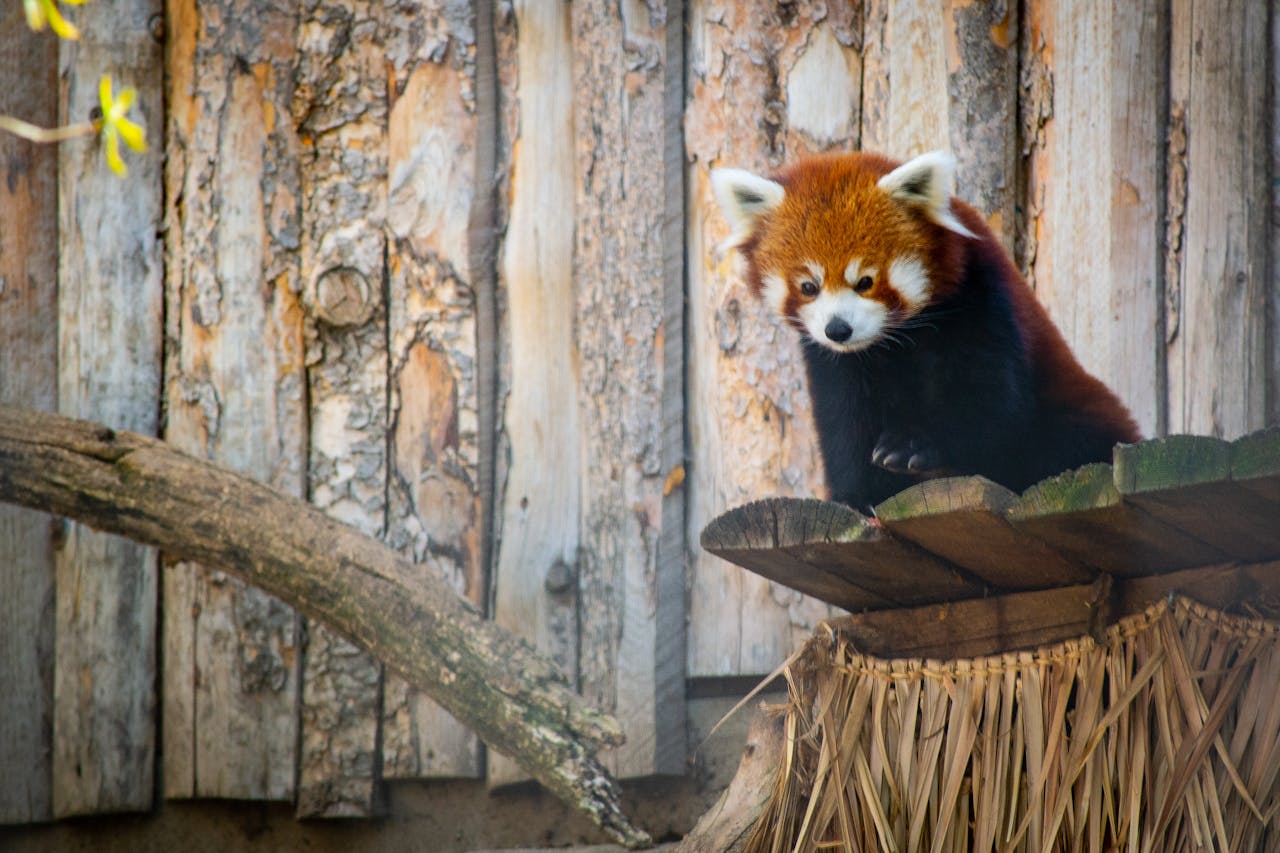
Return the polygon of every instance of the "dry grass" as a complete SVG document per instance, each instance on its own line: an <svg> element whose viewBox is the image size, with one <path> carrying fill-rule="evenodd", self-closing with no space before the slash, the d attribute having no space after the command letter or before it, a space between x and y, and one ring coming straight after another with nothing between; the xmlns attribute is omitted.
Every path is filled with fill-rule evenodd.
<svg viewBox="0 0 1280 853"><path fill-rule="evenodd" d="M1271 824L1280 806L1280 624L1225 615L1185 599L1172 599L1114 625L1099 644L1088 637L1029 652L958 661L882 660L859 655L844 638L829 631L813 639L787 666L786 748L772 796L745 849L752 851L1069 851L1280 850L1280 834Z"/></svg>

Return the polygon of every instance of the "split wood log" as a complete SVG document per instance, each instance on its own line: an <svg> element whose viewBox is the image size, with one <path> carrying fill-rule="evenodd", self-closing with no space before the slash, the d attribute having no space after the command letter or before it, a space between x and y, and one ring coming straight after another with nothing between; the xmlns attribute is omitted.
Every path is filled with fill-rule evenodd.
<svg viewBox="0 0 1280 853"><path fill-rule="evenodd" d="M487 621L444 583L387 547L326 516L316 508L249 479L174 450L157 440L88 422L11 407L0 407L0 500L50 512L163 549L174 556L225 571L286 601L307 616L321 621L377 657L470 726L493 748L511 756L555 794L583 812L616 841L637 847L650 839L621 812L617 785L594 755L596 749L623 741L617 722L587 706L569 687L556 667L505 631Z"/></svg>

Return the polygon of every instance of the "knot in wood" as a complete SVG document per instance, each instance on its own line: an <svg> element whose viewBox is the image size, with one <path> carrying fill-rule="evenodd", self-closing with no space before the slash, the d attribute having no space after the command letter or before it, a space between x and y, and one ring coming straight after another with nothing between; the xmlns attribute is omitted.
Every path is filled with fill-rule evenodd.
<svg viewBox="0 0 1280 853"><path fill-rule="evenodd" d="M544 589L551 594L556 595L568 592L572 587L575 581L575 573L572 567L562 559L557 559L550 567L544 580Z"/></svg>
<svg viewBox="0 0 1280 853"><path fill-rule="evenodd" d="M313 310L318 318L335 327L355 326L367 319L371 305L369 284L365 275L352 267L338 266L324 271L315 281L312 302Z"/></svg>

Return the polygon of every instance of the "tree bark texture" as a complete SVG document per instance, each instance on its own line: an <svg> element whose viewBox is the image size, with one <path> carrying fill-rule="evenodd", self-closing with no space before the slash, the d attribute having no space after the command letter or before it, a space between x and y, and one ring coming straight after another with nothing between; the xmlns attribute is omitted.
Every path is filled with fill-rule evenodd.
<svg viewBox="0 0 1280 853"><path fill-rule="evenodd" d="M253 15L238 14L232 5L173 0L168 5L169 112L167 186L166 439L176 446L299 497L306 492L307 394L300 261L301 150L290 116L298 67L295 20L286 7L270 6ZM164 555L164 785L166 797L294 798L302 644L297 614L281 602L216 569L179 565L174 554Z"/></svg>
<svg viewBox="0 0 1280 853"><path fill-rule="evenodd" d="M174 450L162 442L88 422L7 407L0 409L0 496L3 500L84 521L233 575L295 605L304 616L320 620L391 667L467 722L494 748L512 756L550 790L582 810L616 840L635 844L646 837L621 814L612 778L593 756L598 748L618 745L623 738L615 720L594 710L567 687L562 672L519 640L488 622L443 581L419 571L409 560L305 503L245 477Z"/></svg>
<svg viewBox="0 0 1280 853"><path fill-rule="evenodd" d="M8 768L6 780L0 787L0 824L42 821L52 818L51 758L54 666L54 526L47 517L21 507L0 506L0 548L6 568L0 579L0 684L0 767ZM0 403L50 410L57 407L57 337L49 332L57 323L58 214L57 191L58 150L0 133L0 161L7 179L0 183ZM10 14L0 24L0 80L23 80L21 85L0 87L0 112L43 126L57 123L57 41L32 38L21 16Z"/></svg>
<svg viewBox="0 0 1280 853"><path fill-rule="evenodd" d="M128 152L133 190L121 193L119 180L105 165L99 144L85 139L59 148L58 369L58 410L72 416L97 418L152 436L158 431L162 364L163 269L159 233L162 218L161 163L162 115L161 52L148 24L161 10L158 0L130 0L120 4L87 5L76 15L83 37L61 43L62 122L87 120L99 101L99 75L110 74L117 92L127 84L138 89L137 115L154 146L143 156ZM53 808L55 816L148 808L153 794L157 564L156 552L131 541L71 525L56 548L56 649L53 734Z"/></svg>

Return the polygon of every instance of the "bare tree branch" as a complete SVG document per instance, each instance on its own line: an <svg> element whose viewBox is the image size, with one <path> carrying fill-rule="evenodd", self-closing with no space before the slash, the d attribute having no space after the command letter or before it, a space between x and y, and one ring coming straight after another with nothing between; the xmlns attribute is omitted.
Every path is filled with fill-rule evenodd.
<svg viewBox="0 0 1280 853"><path fill-rule="evenodd" d="M154 439L56 415L0 406L0 500L42 510L162 548L166 553L227 572L274 595L365 648L475 730L490 747L515 759L548 789L587 815L615 840L635 847L649 839L622 814L616 783L594 756L596 750L623 741L618 722L591 708L569 688L558 668L522 641L487 620L438 577L381 544L328 517L305 502L178 451Z"/></svg>

